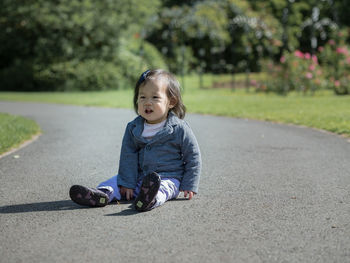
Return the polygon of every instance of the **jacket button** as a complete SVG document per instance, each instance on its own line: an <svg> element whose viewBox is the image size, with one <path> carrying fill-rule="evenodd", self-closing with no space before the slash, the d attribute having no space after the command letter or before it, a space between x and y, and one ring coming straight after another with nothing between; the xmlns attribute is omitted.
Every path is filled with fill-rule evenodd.
<svg viewBox="0 0 350 263"><path fill-rule="evenodd" d="M149 145L147 145L146 148L147 151L150 151L151 150L151 146Z"/></svg>

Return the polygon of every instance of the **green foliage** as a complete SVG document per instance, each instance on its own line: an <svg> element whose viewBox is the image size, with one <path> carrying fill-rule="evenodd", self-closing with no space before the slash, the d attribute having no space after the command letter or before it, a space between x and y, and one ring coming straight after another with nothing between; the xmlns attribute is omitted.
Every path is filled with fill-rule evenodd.
<svg viewBox="0 0 350 263"><path fill-rule="evenodd" d="M230 32L231 30L232 39L231 48L229 56L233 56L233 61L236 66L236 71L245 71L247 68L251 71L259 71L261 59L262 59L266 56L273 56L278 53L281 46L282 29L278 20L268 13L262 13L255 10L252 7L247 1L231 1L232 17Z"/></svg>
<svg viewBox="0 0 350 263"><path fill-rule="evenodd" d="M316 91L326 86L322 75L322 70L318 62L317 56L309 53L303 53L298 50L293 53L286 52L281 58L280 63L276 64L269 60L265 70L269 72L270 77L266 81L264 85L259 87L262 91L273 91L282 94L286 94L291 91L303 92L305 94L308 92L314 93Z"/></svg>
<svg viewBox="0 0 350 263"><path fill-rule="evenodd" d="M36 73L35 78L37 82L36 89L43 90L70 91L75 91L79 90L83 91L94 90L105 90L122 88L128 86L125 82L126 80L121 73L121 69L116 66L113 63L101 60L91 59L83 61L74 61L62 62L50 65L48 68Z"/></svg>
<svg viewBox="0 0 350 263"><path fill-rule="evenodd" d="M295 1L275 0L267 1L249 0L253 9L258 13L264 16L260 11L263 10L265 14L270 14L270 16L273 16L271 25L277 31L279 43L274 43L274 46L280 48L278 49L286 48L289 50L294 50L299 48L300 27L303 21L303 13L311 8L311 5L303 1ZM283 47L283 33L286 33L285 37L287 41L286 46L287 47ZM279 53L277 52L273 52L274 54ZM275 19L277 22L277 27ZM285 32L282 31L285 29Z"/></svg>
<svg viewBox="0 0 350 263"><path fill-rule="evenodd" d="M130 39L122 39L120 43L120 47L115 57L115 64L122 66L121 69L123 75L127 77L127 79L131 81L133 87L141 73L147 69L154 68L152 69L159 68L168 69L163 57L159 51L150 43L141 39L136 35L137 37Z"/></svg>
<svg viewBox="0 0 350 263"><path fill-rule="evenodd" d="M350 47L346 44L345 40L347 37L347 32L339 32L338 36L338 40L330 39L325 46L319 47L319 57L324 69L324 76L327 83L327 87L334 90L336 94L341 95L345 95L350 94L350 89L349 85L350 79Z"/></svg>
<svg viewBox="0 0 350 263"><path fill-rule="evenodd" d="M121 84L111 82L116 80L120 83L129 81L128 75L122 74L123 65L113 65L118 59L117 55L119 51L121 39L127 37L140 29L142 25L157 9L160 1L145 0L139 8L133 8L139 4L137 0L105 1L79 0L47 1L43 0L29 0L24 2L17 0L5 0L0 2L0 38L4 44L0 48L0 62L1 90L28 90L57 88L61 90L81 89L86 90L95 88L102 89L121 86ZM23 72L24 76L19 79L12 79L16 72ZM115 77L111 76L116 67ZM77 87L73 89L74 85L80 83ZM103 65L106 69L102 70Z"/></svg>
<svg viewBox="0 0 350 263"><path fill-rule="evenodd" d="M17 62L7 67L0 69L0 90L17 91L21 90L26 91L35 89L34 78L35 71L33 63L28 60L20 62Z"/></svg>
<svg viewBox="0 0 350 263"><path fill-rule="evenodd" d="M83 0L66 0L56 1L34 0L21 1L17 0L2 0L0 4L0 66L0 90L89 90L94 89L101 90L132 86L142 71L148 68L165 68L179 74L195 71L221 73L230 72L259 71L264 60L268 57L277 63L284 52L299 50L304 53L314 54L318 46L324 46L332 38L337 39L336 34L338 30L350 26L349 7L345 0L302 1L282 0L259 1L255 0L185 0L176 1L144 0L107 0L103 1Z"/></svg>
<svg viewBox="0 0 350 263"><path fill-rule="evenodd" d="M166 2L166 7L160 10L157 21L158 26L149 34L147 39L155 45L158 49L162 50L168 61L171 70L178 73L182 72L184 68L189 71L197 69L198 66L208 71L217 72L226 72L232 70L234 64L236 71L241 71L246 69L248 65L254 70L260 69L258 63L259 59L267 54L271 55L278 52L278 45L281 34L281 27L277 19L273 19L273 15L258 12L253 10L248 2L241 0L237 1L231 0L218 1L214 0L208 0L204 1L196 1ZM185 44L186 48L182 47Z"/></svg>
<svg viewBox="0 0 350 263"><path fill-rule="evenodd" d="M103 90L120 89L134 86L140 73L149 68L167 68L160 53L150 44L146 42L143 43L139 40L132 39L132 40L121 39L119 48L113 57L113 61L109 61L97 59L89 59L82 61L77 60L52 64L47 68L36 73L35 78L37 82L36 86L37 90L75 91ZM140 46L142 43L144 50L144 55L140 54Z"/></svg>
<svg viewBox="0 0 350 263"><path fill-rule="evenodd" d="M326 130L350 136L350 96L334 96L333 92L328 90L315 92L314 96L305 96L295 92L291 92L284 96L273 94L251 92L241 89L233 90L227 88L219 89L210 88L214 81L214 76L210 74L203 74L203 82L205 89L200 89L199 79L197 75L186 76L184 80L186 87L183 98L189 112L208 114L222 115L234 117L256 119L286 123L292 123ZM0 92L0 100L15 100L58 103L110 107L122 107L132 109L132 89L123 89L121 90L98 92L81 92L65 93L61 92L45 93L6 93ZM229 81L231 77L229 74L215 79L219 81ZM245 79L244 74L238 74L235 79ZM252 74L255 79L261 76Z"/></svg>
<svg viewBox="0 0 350 263"><path fill-rule="evenodd" d="M318 48L318 52L314 54L306 53L297 50L293 53L285 52L281 58L279 63L274 63L270 60L268 61L265 69L271 77L266 80L264 84L259 86L259 90L275 92L285 94L291 91L301 91L304 93L311 91L313 94L316 90L325 89L333 90L338 95L345 95L350 94L349 84L350 78L350 49L346 44L344 40L347 36L345 32L341 32L338 37L338 41L332 39L328 41L326 45ZM339 39L342 36L343 42Z"/></svg>
<svg viewBox="0 0 350 263"><path fill-rule="evenodd" d="M229 21L226 15L225 5L220 1L205 0L207 1L194 1L184 2L180 6L178 2L168 3L167 6L160 10L156 23L157 27L149 33L147 39L155 45L158 49L162 51L167 60L171 71L178 73L185 71L185 73L196 67L199 60L198 58L207 62L206 65L210 66L209 62L216 46L222 48L230 42L230 37L227 28Z"/></svg>

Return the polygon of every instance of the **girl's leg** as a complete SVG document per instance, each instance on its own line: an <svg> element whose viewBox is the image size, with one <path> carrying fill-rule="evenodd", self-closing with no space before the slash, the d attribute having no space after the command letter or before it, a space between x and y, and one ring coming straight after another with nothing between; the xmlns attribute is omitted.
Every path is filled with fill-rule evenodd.
<svg viewBox="0 0 350 263"><path fill-rule="evenodd" d="M179 190L180 184L179 180L178 180L174 178L162 178L160 187L156 196L156 201L152 208L152 209L162 205L167 201L175 198L179 195L180 191Z"/></svg>
<svg viewBox="0 0 350 263"><path fill-rule="evenodd" d="M101 183L96 188L106 193L109 197L109 202L111 202L114 200L121 200L122 196L121 198L120 190L117 184L117 181L118 175L116 175L106 181ZM142 185L142 180L140 180L137 185L135 190L134 191L133 196L135 199L138 195L140 191L141 183Z"/></svg>
<svg viewBox="0 0 350 263"><path fill-rule="evenodd" d="M97 186L97 189L102 191L104 192L108 195L109 199L109 203L115 200L121 200L121 196L119 188L117 184L117 179L118 175L116 175L114 176L106 181L105 181L101 183Z"/></svg>
<svg viewBox="0 0 350 263"><path fill-rule="evenodd" d="M75 203L86 206L99 207L105 206L115 200L121 200L121 196L119 188L117 182L118 175L117 175L103 182L98 185L97 188L91 188L79 185L73 185L70 189L69 193L71 198ZM139 191L139 187L135 190Z"/></svg>

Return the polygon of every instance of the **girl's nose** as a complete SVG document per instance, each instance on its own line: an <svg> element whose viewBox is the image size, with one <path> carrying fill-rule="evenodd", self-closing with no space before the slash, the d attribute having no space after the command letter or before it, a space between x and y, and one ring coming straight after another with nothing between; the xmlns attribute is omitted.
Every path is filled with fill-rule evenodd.
<svg viewBox="0 0 350 263"><path fill-rule="evenodd" d="M145 105L151 105L152 104L152 100L150 99L146 99L145 101Z"/></svg>

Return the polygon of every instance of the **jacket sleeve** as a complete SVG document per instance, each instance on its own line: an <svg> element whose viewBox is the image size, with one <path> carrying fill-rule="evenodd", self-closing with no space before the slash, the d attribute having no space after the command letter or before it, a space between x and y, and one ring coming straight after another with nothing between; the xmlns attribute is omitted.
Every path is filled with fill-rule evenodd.
<svg viewBox="0 0 350 263"><path fill-rule="evenodd" d="M132 125L129 123L127 126L122 142L119 166L117 186L121 186L132 189L135 189L137 184L138 170L138 153L139 149L133 139L133 136L131 130Z"/></svg>
<svg viewBox="0 0 350 263"><path fill-rule="evenodd" d="M201 170L202 161L201 160L201 155L198 143L193 132L186 122L183 126L183 130L184 134L183 133L181 152L182 150L184 165L184 173L183 178L181 182L180 189L182 191L186 190L191 191L198 193L199 182Z"/></svg>

